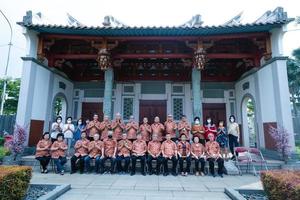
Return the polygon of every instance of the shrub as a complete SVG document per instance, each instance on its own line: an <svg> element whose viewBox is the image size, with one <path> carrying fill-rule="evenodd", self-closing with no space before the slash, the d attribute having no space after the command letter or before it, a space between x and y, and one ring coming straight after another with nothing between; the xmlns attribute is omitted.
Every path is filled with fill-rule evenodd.
<svg viewBox="0 0 300 200"><path fill-rule="evenodd" d="M0 166L0 194L1 200L19 200L24 198L26 194L28 188L32 173L32 171L31 167L25 166Z"/></svg>
<svg viewBox="0 0 300 200"><path fill-rule="evenodd" d="M10 155L10 153L9 149L8 149L4 147L1 147L0 145L0 160L2 160L4 156L6 156Z"/></svg>
<svg viewBox="0 0 300 200"><path fill-rule="evenodd" d="M0 146L3 146L5 141L5 140L1 135L0 137Z"/></svg>
<svg viewBox="0 0 300 200"><path fill-rule="evenodd" d="M13 140L8 143L10 144L7 144L14 156L14 160L16 160L16 157L21 154L23 153L24 149L24 145L26 140L27 132L27 126L24 126L24 127L17 124L16 124L14 129Z"/></svg>
<svg viewBox="0 0 300 200"><path fill-rule="evenodd" d="M264 189L267 195L270 200L299 200L300 198L300 170L293 171L287 170L275 170L273 171L265 171L261 173L261 179L263 186Z"/></svg>

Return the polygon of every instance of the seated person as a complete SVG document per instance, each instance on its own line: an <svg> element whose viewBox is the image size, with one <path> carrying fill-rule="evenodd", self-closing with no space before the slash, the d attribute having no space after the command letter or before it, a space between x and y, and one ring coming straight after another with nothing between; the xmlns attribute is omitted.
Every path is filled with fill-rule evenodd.
<svg viewBox="0 0 300 200"><path fill-rule="evenodd" d="M188 142L185 134L183 134L180 136L180 140L177 145L178 152L178 157L180 170L179 170L182 176L187 176L190 172L191 160L190 155L191 147L189 142ZM184 170L183 167L184 159L186 162L186 167Z"/></svg>
<svg viewBox="0 0 300 200"><path fill-rule="evenodd" d="M50 134L49 132L45 132L42 137L42 138L38 143L36 149L35 159L36 159L40 162L41 168L41 173L48 173L47 167L51 158L50 153L50 148L52 144L50 138Z"/></svg>
<svg viewBox="0 0 300 200"><path fill-rule="evenodd" d="M161 149L161 143L162 142L158 141L158 136L155 132L152 136L152 140L148 143L148 153L147 162L149 173L149 175L152 175L153 173L152 164L152 160L156 160L156 175L159 175L160 171L160 167L162 162Z"/></svg>
<svg viewBox="0 0 300 200"><path fill-rule="evenodd" d="M206 150L203 144L200 143L200 138L197 136L196 135L193 139L193 143L191 145L191 156L194 161L195 159L195 164L196 176L199 176L200 173L202 177L203 175L204 177L205 160L205 156ZM199 161L201 164L201 169L199 172Z"/></svg>
<svg viewBox="0 0 300 200"><path fill-rule="evenodd" d="M172 175L175 176L177 175L176 169L177 165L177 158L178 160L177 153L177 148L176 143L171 140L171 135L169 134L166 135L166 140L162 143L161 148L163 160L164 170L164 174L162 175L166 176L169 174L168 165L168 160L172 160Z"/></svg>
<svg viewBox="0 0 300 200"><path fill-rule="evenodd" d="M102 169L105 169L105 162L108 158L109 159L111 163L110 167L110 171L109 171L112 175L114 172L115 163L116 159L117 145L117 141L114 139L113 138L112 131L109 131L108 133L108 137L105 141L104 139L104 158L102 159L101 166Z"/></svg>
<svg viewBox="0 0 300 200"><path fill-rule="evenodd" d="M128 138L127 140L127 135L128 134L124 133L122 135L122 141L121 139L118 143L117 152L116 163L117 161L117 169L118 173L126 173L128 172L128 168L130 163L130 155L132 147L132 143ZM122 166L122 160L125 160L125 164L124 169Z"/></svg>
<svg viewBox="0 0 300 200"><path fill-rule="evenodd" d="M90 161L91 159L95 159L95 172L98 173L99 173L99 168L101 161L104 157L104 148L103 143L100 139L100 135L97 133L96 132L93 136L93 141L89 142L88 149L89 154L85 158L85 163L86 171L89 172L90 172ZM101 173L103 173L101 167L100 172Z"/></svg>
<svg viewBox="0 0 300 200"><path fill-rule="evenodd" d="M146 158L147 146L146 142L143 140L142 139L142 135L139 133L137 136L137 141L136 139L133 143L132 152L131 160L132 158L132 167L131 176L135 174L136 170L136 160L139 159L141 163L141 173L144 177L146 175L145 170L145 162Z"/></svg>
<svg viewBox="0 0 300 200"><path fill-rule="evenodd" d="M76 163L79 162L79 165L80 173L83 173L84 169L84 162L85 158L88 154L88 150L89 140L85 137L87 137L86 132L83 131L81 134L81 140L77 140L74 147L75 151L75 154L72 156L71 161L71 174L75 173L77 170Z"/></svg>
<svg viewBox="0 0 300 200"><path fill-rule="evenodd" d="M215 160L218 164L218 173L220 177L224 177L223 176L224 160L222 158L220 154L220 147L218 143L214 139L215 136L214 133L209 133L208 136L209 140L206 144L207 155L207 159L209 163L209 170L213 177L215 177L214 164Z"/></svg>
<svg viewBox="0 0 300 200"><path fill-rule="evenodd" d="M51 157L54 161L55 164L57 168L57 173L59 173L62 175L64 175L64 165L65 165L67 161L66 156L66 150L68 149L67 145L64 141L64 137L63 133L59 133L58 135L57 133L57 141L55 141L52 145L50 151L51 149Z"/></svg>

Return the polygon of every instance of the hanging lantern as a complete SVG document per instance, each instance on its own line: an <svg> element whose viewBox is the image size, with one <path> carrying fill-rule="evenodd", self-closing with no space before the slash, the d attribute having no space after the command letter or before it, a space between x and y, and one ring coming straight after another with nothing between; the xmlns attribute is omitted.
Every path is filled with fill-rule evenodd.
<svg viewBox="0 0 300 200"><path fill-rule="evenodd" d="M199 70L203 70L205 66L207 60L206 59L206 53L204 49L203 48L199 48L195 51L194 56L194 64L195 68Z"/></svg>
<svg viewBox="0 0 300 200"><path fill-rule="evenodd" d="M97 59L98 65L101 69L101 70L105 70L104 71L111 67L110 53L108 52L106 48L103 48L99 50Z"/></svg>

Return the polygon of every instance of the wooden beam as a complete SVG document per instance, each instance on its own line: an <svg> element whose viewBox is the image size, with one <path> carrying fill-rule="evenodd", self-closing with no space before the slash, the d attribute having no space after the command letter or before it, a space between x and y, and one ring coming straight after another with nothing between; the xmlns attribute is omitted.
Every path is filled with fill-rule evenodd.
<svg viewBox="0 0 300 200"><path fill-rule="evenodd" d="M249 58L253 58L257 55L254 54L246 53L211 53L207 54L207 57L211 59L236 59Z"/></svg>
<svg viewBox="0 0 300 200"><path fill-rule="evenodd" d="M192 40L196 41L200 39L201 40L210 40L217 39L215 40L224 39L229 39L248 38L265 37L269 36L269 32L261 32L259 33L246 33L234 34L218 35L196 36L123 36L125 37L119 36L115 37L111 36L106 37L100 36L79 35L61 34L45 34L43 33L39 35L41 35L45 38L54 39L70 39L89 40L103 40L104 38L108 40L113 40L113 41L117 40L122 41L187 41Z"/></svg>
<svg viewBox="0 0 300 200"><path fill-rule="evenodd" d="M150 54L123 54L113 55L113 58L124 59L134 59L143 58L147 59L156 58L160 59L167 58L191 58L194 56L191 54L182 54L178 53L168 54L154 54L148 53Z"/></svg>

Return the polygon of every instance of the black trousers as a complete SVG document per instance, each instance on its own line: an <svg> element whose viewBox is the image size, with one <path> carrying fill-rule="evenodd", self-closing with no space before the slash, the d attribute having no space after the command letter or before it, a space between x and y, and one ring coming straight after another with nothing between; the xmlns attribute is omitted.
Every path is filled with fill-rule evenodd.
<svg viewBox="0 0 300 200"><path fill-rule="evenodd" d="M234 152L234 147L238 147L239 145L238 141L238 137L231 134L229 134L229 145L230 151L232 154L233 155L237 155L237 152Z"/></svg>
<svg viewBox="0 0 300 200"><path fill-rule="evenodd" d="M144 173L145 171L145 165L146 157L145 155L141 156L137 156L133 155L131 156L132 162L132 172L135 173L136 169L136 161L139 159L141 163L141 172Z"/></svg>
<svg viewBox="0 0 300 200"><path fill-rule="evenodd" d="M111 163L110 172L113 173L114 173L115 163L116 163L116 159L111 157L106 157L102 159L101 160L101 164L100 162L101 168L103 171L105 168L105 161L109 159Z"/></svg>
<svg viewBox="0 0 300 200"><path fill-rule="evenodd" d="M205 164L205 159L203 158L198 158L200 159L193 158L194 161L195 159L195 168L196 172L199 172L199 161L201 164L201 170L200 168L201 172L205 173L204 172Z"/></svg>
<svg viewBox="0 0 300 200"><path fill-rule="evenodd" d="M176 157L174 156L171 157L173 158L169 158L163 157L163 163L164 169L164 173L169 173L168 164L168 160L171 160L172 162L172 173L176 173L177 161Z"/></svg>
<svg viewBox="0 0 300 200"><path fill-rule="evenodd" d="M43 170L46 170L51 158L51 156L45 156L41 157L36 157L36 159L40 162L40 166L41 165Z"/></svg>
<svg viewBox="0 0 300 200"><path fill-rule="evenodd" d="M128 172L128 168L130 163L130 156L123 157L125 156L123 155L119 156L116 157L117 169L118 172L125 171L123 172ZM122 160L126 161L125 162L124 169L122 166Z"/></svg>
<svg viewBox="0 0 300 200"><path fill-rule="evenodd" d="M213 158L209 158L207 159L209 163L209 169L211 174L213 175L215 174L214 165L215 160L218 164L218 173L219 175L223 174L224 162L224 160L223 159L219 157L218 159Z"/></svg>
<svg viewBox="0 0 300 200"><path fill-rule="evenodd" d="M179 162L179 171L181 172L185 172L189 173L190 171L191 161L191 157L189 156L187 157L180 157L178 158ZM184 161L186 161L186 167L184 170L183 164L184 166Z"/></svg>
<svg viewBox="0 0 300 200"><path fill-rule="evenodd" d="M77 165L78 162L79 164L79 169L82 174L84 170L84 166L85 158L87 156L78 156L78 157L74 155L71 158L71 172L76 172L78 170Z"/></svg>
<svg viewBox="0 0 300 200"><path fill-rule="evenodd" d="M160 167L163 159L162 156L159 156L155 158L150 155L148 155L147 160L147 162L149 173L152 173L153 172L152 161L155 160L156 160L156 173L160 173Z"/></svg>

